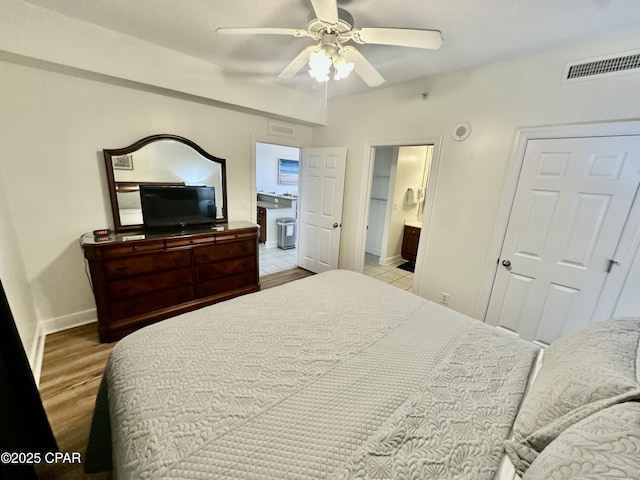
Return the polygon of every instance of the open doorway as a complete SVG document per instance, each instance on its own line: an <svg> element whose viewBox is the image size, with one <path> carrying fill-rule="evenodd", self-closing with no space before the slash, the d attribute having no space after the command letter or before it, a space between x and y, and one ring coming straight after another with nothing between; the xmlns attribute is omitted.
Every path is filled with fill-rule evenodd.
<svg viewBox="0 0 640 480"><path fill-rule="evenodd" d="M300 148L269 143L255 142L256 171L257 222L260 226L259 257L260 276L271 274L297 267L297 231Z"/></svg>
<svg viewBox="0 0 640 480"><path fill-rule="evenodd" d="M372 149L373 164L370 189L363 272L368 275L407 290L412 290L418 246L422 232L425 203L434 149L433 145L414 145L379 146Z"/></svg>

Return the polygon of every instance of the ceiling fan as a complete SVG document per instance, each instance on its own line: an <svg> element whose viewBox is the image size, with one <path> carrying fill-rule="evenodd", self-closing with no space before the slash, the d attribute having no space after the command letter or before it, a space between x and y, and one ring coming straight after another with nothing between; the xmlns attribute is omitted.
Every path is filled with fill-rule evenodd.
<svg viewBox="0 0 640 480"><path fill-rule="evenodd" d="M392 28L354 28L353 17L345 10L338 7L337 0L311 0L316 17L309 22L306 29L276 28L218 28L216 32L222 34L252 34L287 35L300 38L309 37L318 42L303 49L279 75L279 78L286 79L294 77L305 65L309 64L310 68L309 72L312 77L321 82L328 82L332 66L334 71L334 79L346 78L353 69L370 87L381 85L385 80L373 66L355 47L343 44L350 41L360 44L377 44L438 50L444 40L439 30Z"/></svg>

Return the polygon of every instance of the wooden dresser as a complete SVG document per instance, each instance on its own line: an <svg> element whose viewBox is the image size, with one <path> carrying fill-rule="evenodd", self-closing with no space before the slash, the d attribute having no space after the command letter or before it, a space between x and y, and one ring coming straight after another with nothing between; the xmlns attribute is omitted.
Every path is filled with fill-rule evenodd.
<svg viewBox="0 0 640 480"><path fill-rule="evenodd" d="M182 313L237 296L259 290L258 243L258 226L248 222L232 222L209 230L178 234L156 233L130 234L114 234L103 240L97 240L91 233L81 236L81 244L89 266L90 275L97 308L100 342L112 342L145 325Z"/></svg>

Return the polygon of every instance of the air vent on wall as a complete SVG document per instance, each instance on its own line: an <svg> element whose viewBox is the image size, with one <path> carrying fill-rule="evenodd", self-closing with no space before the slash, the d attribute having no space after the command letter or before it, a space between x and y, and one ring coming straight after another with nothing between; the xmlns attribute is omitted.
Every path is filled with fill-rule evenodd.
<svg viewBox="0 0 640 480"><path fill-rule="evenodd" d="M291 137L289 138L295 137L295 129L293 126L282 123L272 122L274 121L268 121L268 131L269 135L274 135L282 137Z"/></svg>
<svg viewBox="0 0 640 480"><path fill-rule="evenodd" d="M563 82L570 82L587 79L600 78L600 77L635 73L640 73L640 50L627 52L566 63L563 78Z"/></svg>

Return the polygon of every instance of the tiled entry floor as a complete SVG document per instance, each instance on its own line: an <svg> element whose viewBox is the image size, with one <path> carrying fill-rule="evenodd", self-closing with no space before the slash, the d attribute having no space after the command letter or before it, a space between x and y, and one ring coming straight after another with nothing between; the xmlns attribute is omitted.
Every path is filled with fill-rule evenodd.
<svg viewBox="0 0 640 480"><path fill-rule="evenodd" d="M396 267L405 262L402 260L386 266L379 265L379 257L368 253L365 256L365 261L363 273L369 276L373 277L402 289L410 291L412 287L414 274ZM260 276L271 274L296 267L297 261L297 252L296 248L284 250L279 248L266 248L263 244L259 244L259 260Z"/></svg>
<svg viewBox="0 0 640 480"><path fill-rule="evenodd" d="M264 244L260 243L259 246L259 262L260 276L266 275L289 269L296 267L297 261L297 249L295 248L288 249L272 248L266 248Z"/></svg>
<svg viewBox="0 0 640 480"><path fill-rule="evenodd" d="M363 273L367 275L403 289L410 291L413 285L414 273L397 268L401 264L405 263L405 261L401 260L390 265L383 266L379 264L379 257L366 252Z"/></svg>

